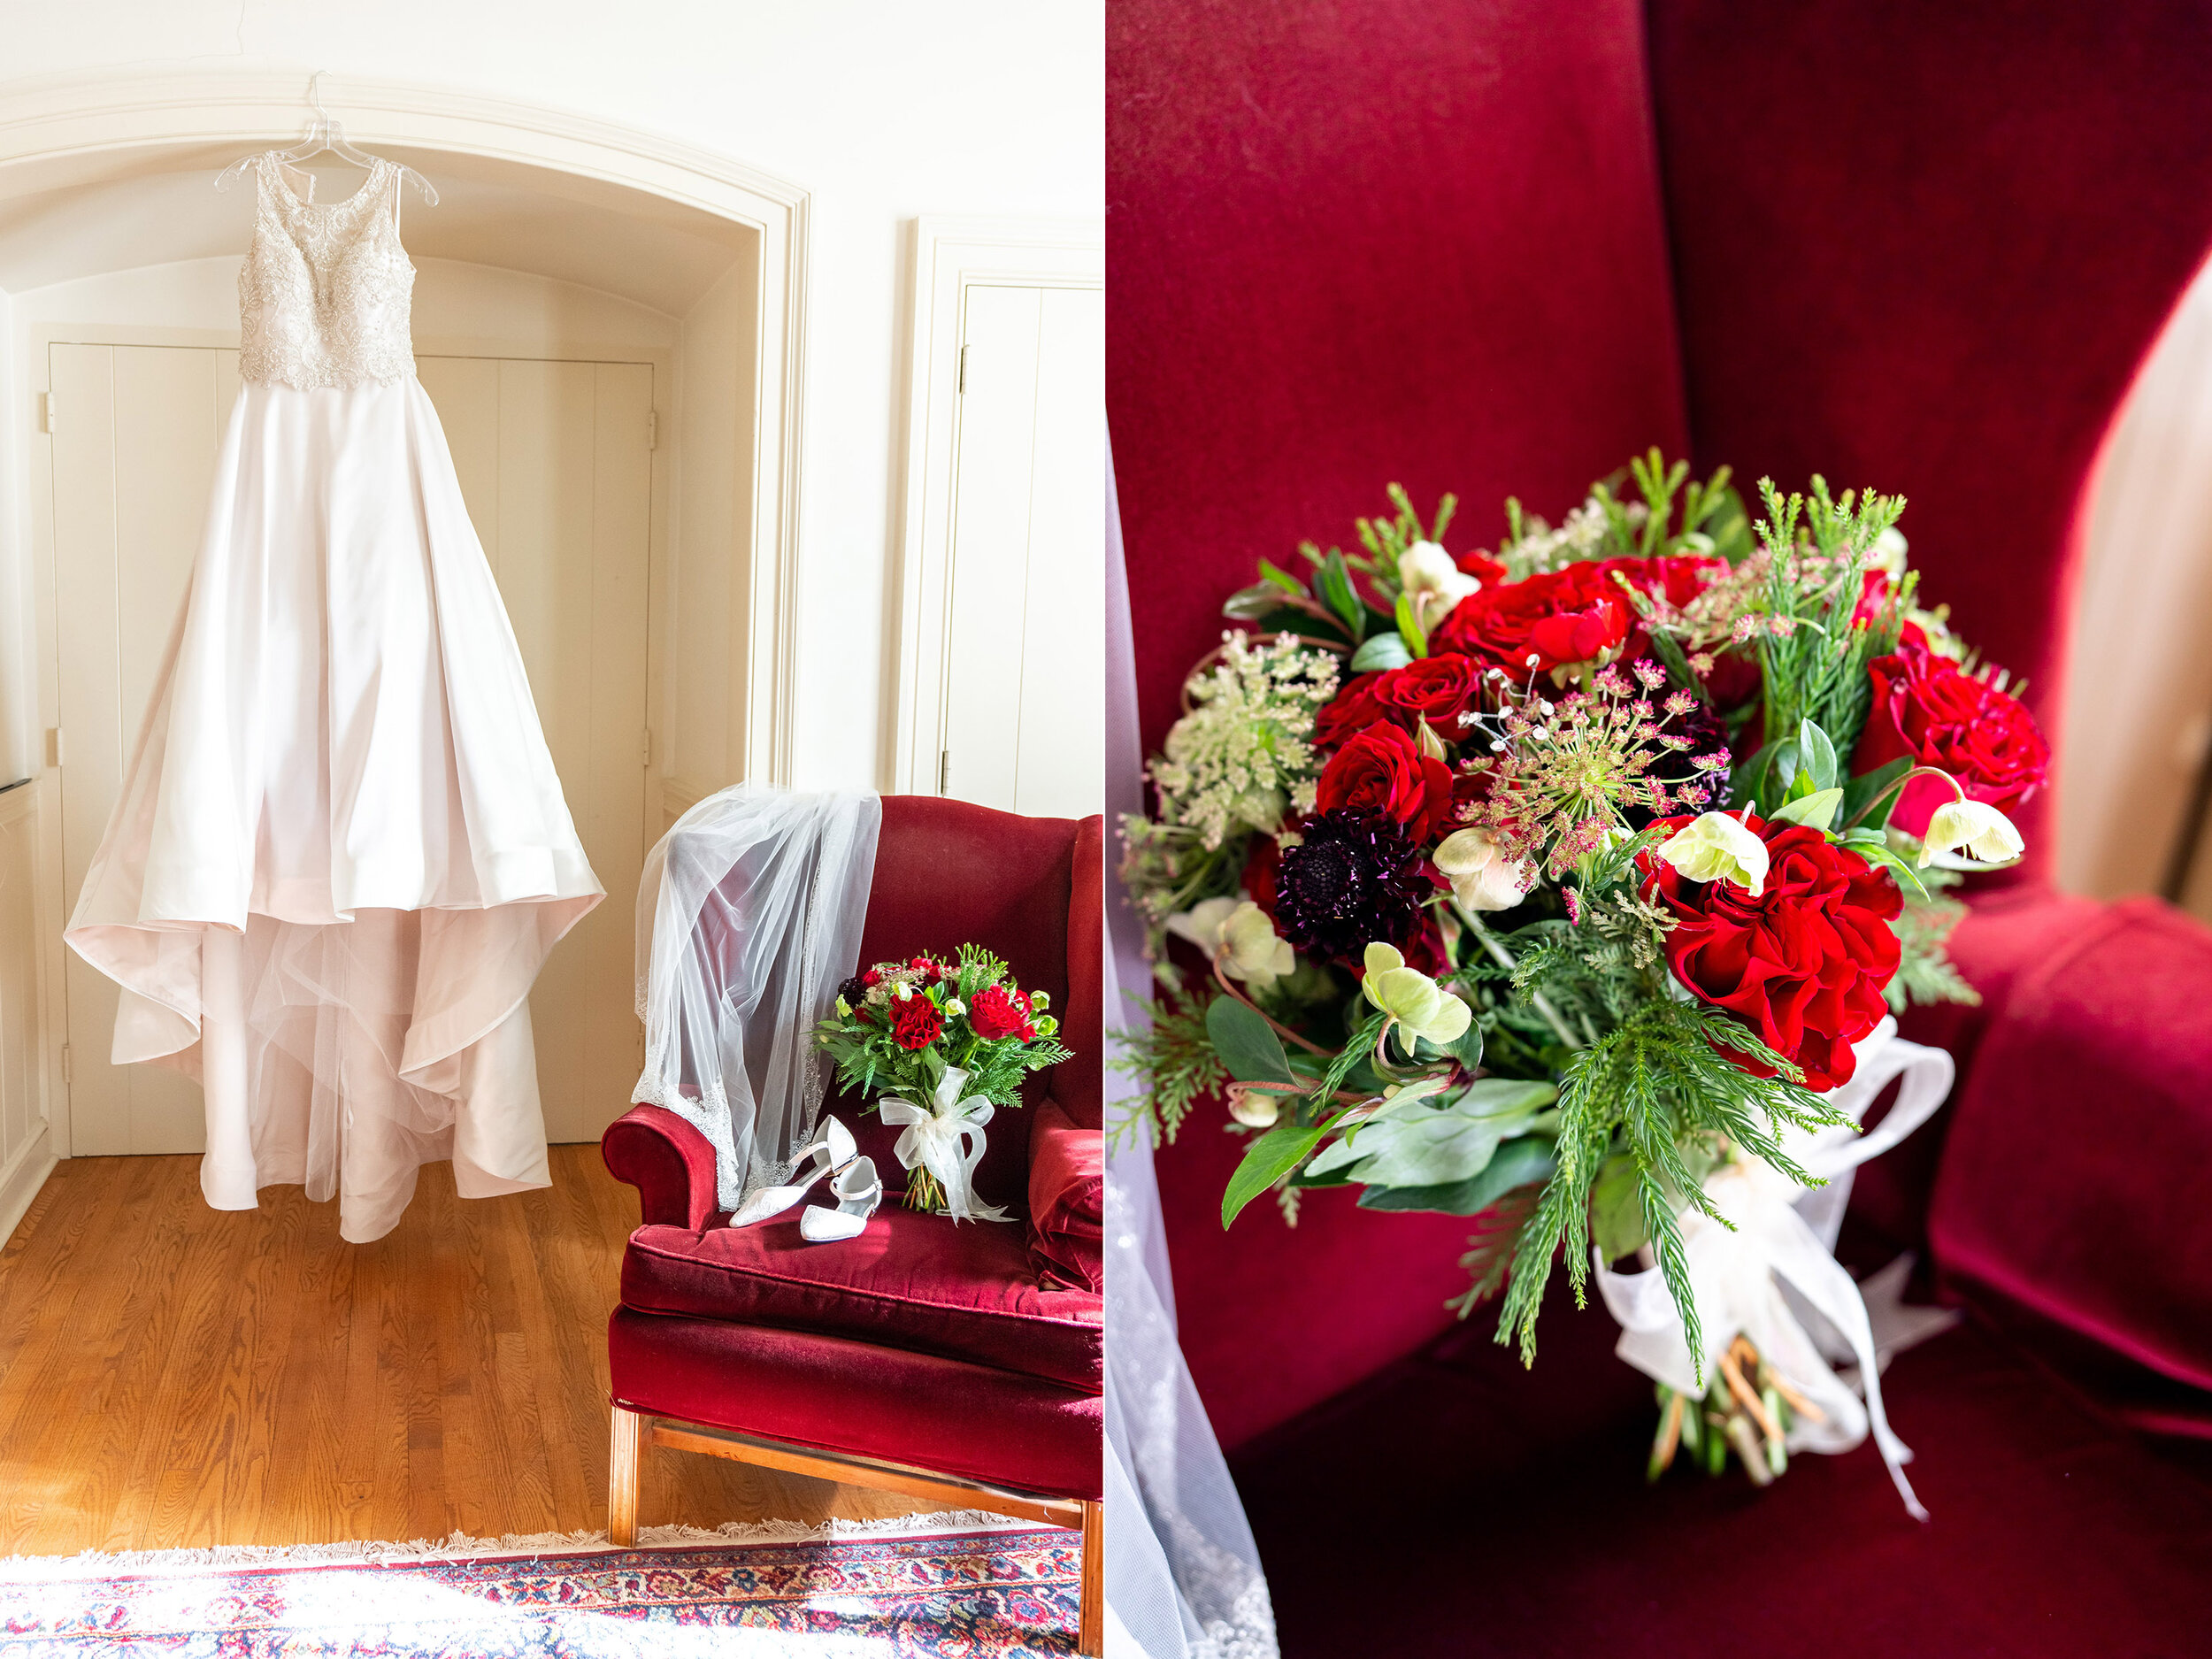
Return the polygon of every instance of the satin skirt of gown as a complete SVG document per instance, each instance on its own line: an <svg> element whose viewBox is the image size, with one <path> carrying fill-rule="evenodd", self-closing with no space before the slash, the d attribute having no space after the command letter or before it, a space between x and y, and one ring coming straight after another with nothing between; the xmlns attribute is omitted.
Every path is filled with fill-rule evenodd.
<svg viewBox="0 0 2212 1659"><path fill-rule="evenodd" d="M450 1158L460 1194L482 1197L550 1184L526 994L553 945L603 896L573 832L515 641L429 399L412 376L392 383L306 390L250 382L242 388L221 448L205 536L121 793L65 935L73 949L123 986L112 1059L171 1065L203 1083L207 1134L200 1185L214 1208L253 1209L260 1186L303 1183L311 1200L339 1199L342 1236L366 1242L396 1225L423 1163Z"/></svg>

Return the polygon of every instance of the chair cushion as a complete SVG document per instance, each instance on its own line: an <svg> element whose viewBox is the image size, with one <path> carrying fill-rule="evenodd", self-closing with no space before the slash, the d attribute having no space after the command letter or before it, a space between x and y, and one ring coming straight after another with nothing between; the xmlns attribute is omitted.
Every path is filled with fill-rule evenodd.
<svg viewBox="0 0 2212 1659"><path fill-rule="evenodd" d="M1104 1175L1103 1134L1099 1129L1077 1126L1056 1104L1048 1104L1039 1111L1032 1133L1029 1194L1029 1263L1041 1279L1066 1287L1095 1293L1102 1291L1102 1224Z"/></svg>
<svg viewBox="0 0 2212 1659"><path fill-rule="evenodd" d="M830 1336L714 1320L641 1314L618 1306L610 1319L608 1346L612 1398L630 1409L924 1469L1020 1491L1094 1500L1102 1496L1102 1396L993 1367Z"/></svg>
<svg viewBox="0 0 2212 1659"><path fill-rule="evenodd" d="M797 1210L753 1227L645 1225L634 1233L623 1261L622 1304L641 1313L678 1315L828 1334L991 1366L1094 1393L1102 1389L1102 1303L1097 1294L1040 1286L1028 1264L1026 1231L1020 1222L958 1224L887 1203L856 1240L810 1245L801 1238Z"/></svg>

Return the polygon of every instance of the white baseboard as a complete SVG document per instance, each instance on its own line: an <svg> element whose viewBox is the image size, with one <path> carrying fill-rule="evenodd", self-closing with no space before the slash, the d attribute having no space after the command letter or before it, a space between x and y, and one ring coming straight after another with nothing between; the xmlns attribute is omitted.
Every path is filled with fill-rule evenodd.
<svg viewBox="0 0 2212 1659"><path fill-rule="evenodd" d="M0 1246L4 1246L59 1160L51 1150L49 1127L43 1124L0 1174Z"/></svg>

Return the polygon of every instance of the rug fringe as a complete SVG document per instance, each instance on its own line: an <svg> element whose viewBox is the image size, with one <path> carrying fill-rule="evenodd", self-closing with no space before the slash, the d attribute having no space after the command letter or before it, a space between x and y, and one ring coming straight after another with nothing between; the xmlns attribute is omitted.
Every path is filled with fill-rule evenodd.
<svg viewBox="0 0 2212 1659"><path fill-rule="evenodd" d="M230 1565L328 1564L352 1562L399 1564L410 1562L463 1560L491 1555L580 1554L612 1548L605 1531L509 1534L487 1539L457 1532L442 1540L357 1540L290 1546L229 1546L112 1553L89 1550L68 1556L18 1555L0 1559L0 1583ZM1039 1525L984 1510L917 1512L899 1517L857 1520L833 1517L818 1525L778 1520L726 1523L712 1530L677 1525L641 1527L637 1548L668 1548L704 1543L754 1545L895 1536L923 1536L1033 1530Z"/></svg>

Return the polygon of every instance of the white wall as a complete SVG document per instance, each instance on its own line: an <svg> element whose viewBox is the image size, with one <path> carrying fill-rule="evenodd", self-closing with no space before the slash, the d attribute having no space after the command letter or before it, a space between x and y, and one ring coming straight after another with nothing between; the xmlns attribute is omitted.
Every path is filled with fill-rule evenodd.
<svg viewBox="0 0 2212 1659"><path fill-rule="evenodd" d="M2212 729L2212 265L2193 284L2140 372L2101 457L2074 617L2057 779L2059 879L2068 888L2103 898L2155 890L2162 885ZM2198 847L2192 880L2180 895L2186 907L2212 920L2212 847Z"/></svg>
<svg viewBox="0 0 2212 1659"><path fill-rule="evenodd" d="M271 6L255 0L0 0L0 66L11 78L116 70L286 69L444 85L657 130L794 180L812 192L805 435L800 502L803 573L795 781L802 787L876 783L885 745L880 732L900 386L901 221L924 212L1098 215L1102 196L1102 15L1101 0L670 0L650 8L556 0L387 0Z"/></svg>

